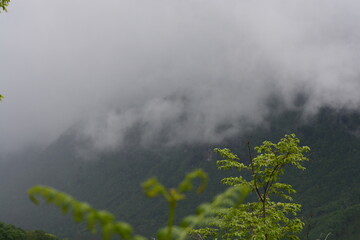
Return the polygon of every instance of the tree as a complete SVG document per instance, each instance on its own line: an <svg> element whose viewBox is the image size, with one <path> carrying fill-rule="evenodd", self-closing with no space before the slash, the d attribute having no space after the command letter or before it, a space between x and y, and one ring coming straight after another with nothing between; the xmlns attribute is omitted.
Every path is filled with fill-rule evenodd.
<svg viewBox="0 0 360 240"><path fill-rule="evenodd" d="M24 230L20 228L13 226L13 225L0 222L0 240L59 240L56 236L45 232L40 230Z"/></svg>
<svg viewBox="0 0 360 240"><path fill-rule="evenodd" d="M10 2L10 0L0 0L0 13L2 8L2 12L3 11L7 12L7 8Z"/></svg>
<svg viewBox="0 0 360 240"><path fill-rule="evenodd" d="M200 178L203 184L206 183L206 174L200 170L196 170L186 175L184 179L177 188L166 189L155 177L143 183L144 192L150 197L163 196L169 205L169 216L167 226L158 232L158 240L183 240L193 236L205 237L210 234L220 239L237 239L272 240L285 238L290 239L299 239L296 235L303 227L303 222L297 218L288 218L290 214L296 215L301 206L295 203L271 201L270 196L279 196L291 201L289 194L295 192L291 185L279 182L279 177L283 174L285 165L293 165L301 170L305 169L300 163L308 159L302 153L310 151L309 147L301 147L297 145L301 142L293 134L284 136L277 144L267 141L255 149L259 155L253 159L248 143L248 148L250 163L246 165L240 162L238 157L228 149L214 149L226 159L217 161L220 169L229 169L246 170L250 172L251 180L246 180L242 176L224 178L222 182L230 186L225 192L216 196L212 202L200 205L195 215L187 217L178 226L174 226L174 215L177 202L185 197L184 192L188 191L193 189L192 181L196 178ZM38 197L42 198L48 203L54 204L61 209L64 213L71 212L75 221L87 223L88 229L93 233L100 227L104 240L110 240L113 235L118 235L121 239L138 240L145 240L145 237L134 234L131 226L124 222L116 221L114 215L106 211L98 211L85 202L79 202L71 196L46 186L35 186L28 190L29 197L35 204L39 203ZM246 203L242 202L249 191L254 192L259 201ZM205 228L192 230L200 226L205 226ZM198 190L202 190L201 186Z"/></svg>
<svg viewBox="0 0 360 240"><path fill-rule="evenodd" d="M26 240L26 234L24 230L16 227L10 224L7 224L0 222L0 240Z"/></svg>
<svg viewBox="0 0 360 240"><path fill-rule="evenodd" d="M294 134L290 134L281 139L278 143L273 143L269 141L264 141L262 145L254 148L258 154L254 159L248 142L248 150L249 162L247 165L239 161L239 157L226 148L224 149L215 149L224 159L217 162L219 169L235 169L239 171L245 170L250 173L250 179L248 180L241 176L235 177L229 177L222 179L222 183L230 186L245 185L255 194L257 201L240 204L239 206L220 210L209 224L208 228L199 229L194 231L205 236L212 235L221 239L242 239L261 240L290 239L300 239L295 235L302 230L304 223L297 217L290 218L289 214L295 216L298 211L300 211L301 205L292 203L292 198L289 194L296 192L291 185L279 182L280 176L284 174L284 167L288 165L292 165L301 170L305 169L300 163L308 159L302 154L311 150L306 146L299 146L300 141ZM287 200L289 202L276 202L271 200L273 196Z"/></svg>

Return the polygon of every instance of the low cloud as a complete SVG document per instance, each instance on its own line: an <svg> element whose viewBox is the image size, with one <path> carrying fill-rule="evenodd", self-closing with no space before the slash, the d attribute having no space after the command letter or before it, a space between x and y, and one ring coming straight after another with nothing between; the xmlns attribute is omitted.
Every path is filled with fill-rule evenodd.
<svg viewBox="0 0 360 240"><path fill-rule="evenodd" d="M70 6L64 1L32 1L18 0L11 4L8 14L0 14L0 40L1 92L6 98L0 105L2 119L0 143L2 152L15 151L30 144L42 146L54 140L64 131L78 122L83 122L80 134L91 140L94 148L100 150L111 149L121 144L128 128L138 124L147 127L141 139L145 143L169 128L169 143L217 142L253 125L264 123L270 111L268 101L273 95L281 100L283 109L295 108L298 93L306 93L307 99L304 108L306 113L313 114L323 105L358 110L360 102L360 83L359 76L360 22L359 3L352 1L274 1L270 2L236 1L164 1L119 1L111 0L100 4L92 0L74 0Z"/></svg>

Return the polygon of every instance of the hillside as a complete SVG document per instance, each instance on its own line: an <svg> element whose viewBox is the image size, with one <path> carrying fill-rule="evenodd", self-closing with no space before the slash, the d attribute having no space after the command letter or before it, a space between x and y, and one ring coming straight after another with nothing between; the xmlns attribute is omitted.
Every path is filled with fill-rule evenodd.
<svg viewBox="0 0 360 240"><path fill-rule="evenodd" d="M302 173L289 168L283 180L291 183L298 192L294 198L304 206L302 216L308 224L306 229L310 229L308 239L315 239L322 234L332 233L327 239L354 240L360 235L360 190L357 185L360 181L360 139L357 134L360 126L360 119L358 114L324 108L319 114L305 121L300 121L300 112L287 112L272 119L270 124L250 131L244 134L214 145L195 145L165 146L160 142L147 147L139 146L136 129L128 134L126 144L117 150L101 154L91 161L84 161L77 153L78 146L87 144L86 139L76 138L72 129L65 133L45 150L38 153L25 154L13 162L3 162L0 186L2 192L0 216L0 220L28 228L40 228L63 237L80 237L85 234L82 227L72 223L69 217L65 217L52 207L35 207L26 198L26 189L35 184L46 184L67 192L99 208L114 211L119 218L133 224L138 232L150 237L156 228L165 224L166 205L161 200L145 199L139 184L148 178L155 175L169 186L179 181L186 172L199 167L204 168L210 175L210 185L203 195L192 195L181 204L178 212L179 216L190 214L200 202L209 200L224 188L219 182L222 177L236 172L218 172L214 162L219 158L211 152L214 147L226 147L234 149L246 162L245 147L248 140L254 147L264 140L272 140L276 141L286 133L295 132L303 144L311 147L310 162L306 163L307 170ZM307 239L304 231L303 239ZM25 156L27 161L22 160Z"/></svg>

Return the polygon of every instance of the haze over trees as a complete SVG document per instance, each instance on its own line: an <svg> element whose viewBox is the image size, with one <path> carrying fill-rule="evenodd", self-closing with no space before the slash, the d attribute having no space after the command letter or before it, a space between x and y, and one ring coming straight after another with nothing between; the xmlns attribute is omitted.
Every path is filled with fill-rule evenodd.
<svg viewBox="0 0 360 240"><path fill-rule="evenodd" d="M167 186L176 186L184 173L195 167L200 167L206 170L210 175L208 187L204 193L198 196L189 195L186 199L179 201L179 207L177 211L178 220L191 213L199 203L208 201L223 188L217 183L224 178L225 171L218 171L214 166L214 162L219 156L209 155L208 146L186 146L166 148L158 146L146 149L139 147L135 139L129 139L129 146L114 153L102 155L102 161L84 162L63 153L71 153L72 149L76 142L69 135L65 135L58 142L48 149L46 154L42 156L42 162L34 162L26 167L28 174L33 177L39 175L39 169L47 169L46 175L36 180L24 176L27 184L15 186L13 195L27 203L24 194L26 187L39 182L45 182L49 185L70 193L79 199L87 200L98 209L105 209L115 213L118 219L128 220L133 227L135 232L144 236L152 236L159 227L159 223L166 224L167 216L163 213L167 211L166 203L160 199L147 200L143 196L139 187L140 183L151 176L155 176ZM359 168L357 164L360 154L359 150L360 140L353 134L353 130L359 125L359 117L341 114L325 109L322 114L309 125L297 126L297 130L306 145L312 146L313 152L311 156L312 161L304 162L307 171L298 171L291 167L287 168L281 180L294 186L298 193L293 196L294 202L302 205L302 211L296 216L306 223L300 239L306 239L306 233L310 228L309 239L315 239L322 235L331 233L327 240L341 239L346 240L357 240L358 233L356 222L359 216L358 203L359 190L357 186L360 177L356 174ZM236 151L239 158L249 164L246 148L246 141L250 139L254 145L260 145L262 140L267 138L273 141L280 138L285 132L294 129L294 124L299 117L295 112L276 119L270 129L263 129L258 131L251 136L246 136L223 143L220 147L228 147ZM42 226L47 230L62 236L75 236L76 229L64 219L60 223L58 218L50 217L51 221L42 221L50 215L56 215L47 208L33 208L29 205L24 211L31 219L27 226L34 228L36 223ZM11 212L5 211L12 205L21 206L14 201L10 205L5 197L0 199L7 220L11 216ZM6 177L14 176L14 170L9 169L6 174L2 174L1 189L5 189ZM238 177L239 172L232 171L225 174ZM26 221L26 216L16 218L17 222ZM249 200L254 201L258 198L249 196ZM36 212L42 212L40 220ZM250 177L244 170L244 176Z"/></svg>
<svg viewBox="0 0 360 240"><path fill-rule="evenodd" d="M79 0L70 9L65 1L44 1L41 7L29 1L19 1L23 6L14 18L0 22L1 34L0 43L2 80L5 85L6 100L1 104L2 116L0 149L0 190L4 197L0 198L0 219L26 229L41 229L65 236L76 236L84 230L82 225L75 227L47 208L35 209L24 196L26 189L35 184L47 184L70 194L78 199L88 200L95 208L108 210L121 218L128 219L135 232L150 237L159 227L157 223L170 222L166 228L164 237L181 232L181 228L170 228L172 221L166 214L167 203L176 203L178 210L175 215L175 222L187 215L201 202L206 202L225 188L217 180L229 178L210 166L216 158L209 150L216 146L227 147L237 152L238 144L249 140L258 146L264 138L274 141L289 132L294 132L313 149L312 161L302 163L308 171L299 171L295 168L285 167L286 172L281 179L298 191L293 201L302 205L302 212L296 211L298 206L289 204L290 210L286 213L273 210L275 218L283 220L278 228L267 229L262 225L264 221L263 206L271 208L272 202L285 201L279 196L271 195L267 186L278 186L269 182L256 191L257 185L267 181L252 173L246 153L236 152L240 159L245 159L244 177L253 187L253 196L249 193L248 206L232 202L232 207L238 210L220 211L231 196L242 199L244 189L231 188L228 194L221 195L203 209L220 210L200 213L211 214L211 218L206 218L210 227L199 233L222 236L222 229L244 228L243 235L256 233L255 225L248 223L248 228L226 214L230 213L242 218L241 209L257 211L255 219L262 230L257 232L260 238L284 234L288 230L294 230L303 223L304 231L299 235L301 239L357 240L360 235L360 164L359 70L358 65L359 22L359 2L333 0L315 1L304 4L276 2L263 3L231 1L223 2L209 0L192 5L185 1L164 1L154 4L148 1L113 1L97 6ZM165 186L176 186L183 173L198 167L204 168L210 175L208 191L197 197L188 192L185 199L179 189ZM141 192L137 190L140 183L153 175L158 176L159 181L149 181L163 190L158 192L165 200L158 198L145 201ZM129 237L127 225L107 224L105 232L117 231ZM88 206L81 204L74 198L71 202L82 211L97 216ZM37 192L48 196L60 194L66 200L70 196L51 189ZM6 11L10 1L0 0L0 12ZM104 213L97 221L108 223L109 215ZM293 228L281 229L294 219ZM234 168L229 175L238 177L238 171ZM279 185L291 192L289 185ZM197 215L192 220L204 217Z"/></svg>
<svg viewBox="0 0 360 240"><path fill-rule="evenodd" d="M309 160L303 154L310 151L310 148L306 146L299 146L300 141L294 134L290 134L281 139L278 143L273 143L269 141L264 141L262 145L254 148L258 155L254 156L248 144L248 164L244 164L237 155L233 153L228 149L214 149L225 159L217 161L218 168L225 170L235 169L241 172L248 171L251 177L247 180L244 176L230 177L222 179L222 183L231 186L243 185L249 188L252 192L256 194L257 201L245 203L238 206L238 208L231 208L220 211L215 218L215 220L209 224L209 227L198 232L216 236L219 239L263 239L267 240L284 239L299 239L297 236L301 231L304 225L302 220L296 217L302 205L290 202L294 199L289 195L296 192L291 185L280 182L280 176L284 174L286 168L292 165L301 170L305 170L301 162ZM288 201L286 202L280 202L278 198ZM293 217L289 218L291 214Z"/></svg>
<svg viewBox="0 0 360 240"><path fill-rule="evenodd" d="M311 149L306 146L299 146L300 141L296 138L295 134L290 134L281 139L277 144L265 140L262 145L254 149L259 154L253 158L252 151L248 145L250 163L246 165L238 160L240 159L228 149L215 149L224 159L217 162L220 169L226 169L247 170L251 172L251 180L246 180L243 176L223 178L222 183L232 186L221 194L215 197L211 204L203 204L199 207L196 215L185 218L179 226L175 226L175 212L178 201L185 198L184 192L194 189L192 181L198 177L203 181L198 190L202 192L207 181L207 175L200 169L187 174L183 181L175 188L166 189L156 178L149 179L143 183L144 192L150 197L163 196L167 202L169 207L167 227L158 231L157 236L158 240L182 240L191 235L197 234L204 237L213 235L217 239L250 239L257 240L298 239L297 234L302 230L304 223L298 218L289 218L289 215L296 215L302 205L286 202L271 201L272 197L277 195L289 201L293 200L289 194L296 192L291 185L278 182L284 173L286 165L292 165L301 170L305 169L300 163L309 159L302 155ZM47 202L55 205L60 208L63 213L71 212L75 222L85 222L91 232L96 233L96 225L100 226L104 240L110 240L113 235L118 235L121 239L138 240L145 240L142 236L134 235L132 227L127 223L115 220L114 215L106 211L98 211L85 202L80 202L68 195L46 186L33 186L28 192L30 198L35 204L39 204L37 197L41 197ZM258 198L257 202L242 203L248 190L255 192ZM194 228L200 226L205 228L194 230Z"/></svg>

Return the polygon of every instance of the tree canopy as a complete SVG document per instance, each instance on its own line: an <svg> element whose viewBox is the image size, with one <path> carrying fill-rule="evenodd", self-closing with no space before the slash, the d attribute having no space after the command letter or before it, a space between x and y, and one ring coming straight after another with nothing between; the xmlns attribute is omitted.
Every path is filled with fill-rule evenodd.
<svg viewBox="0 0 360 240"><path fill-rule="evenodd" d="M224 159L217 162L219 169L235 169L239 171L248 171L250 174L249 180L242 176L222 178L222 183L230 186L245 185L255 194L257 201L244 203L235 208L234 207L221 210L217 213L212 222L205 228L199 230L196 232L205 236L212 235L221 239L240 239L263 240L290 239L299 240L297 235L302 229L304 224L299 218L293 217L300 211L301 205L291 202L293 198L289 195L296 192L291 185L279 182L280 176L284 174L284 167L288 165L292 165L301 170L306 169L300 164L303 161L309 160L302 154L311 150L306 146L299 146L300 141L296 138L295 134L290 134L281 139L278 143L273 143L269 141L264 141L262 145L254 148L258 155L254 158L248 143L249 164L245 164L240 161L239 157L228 149L215 149ZM279 202L282 197L286 202ZM279 200L274 202L273 198Z"/></svg>
<svg viewBox="0 0 360 240"><path fill-rule="evenodd" d="M45 232L40 230L26 230L13 226L13 225L0 222L0 240L58 240L58 238L54 235Z"/></svg>

